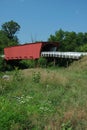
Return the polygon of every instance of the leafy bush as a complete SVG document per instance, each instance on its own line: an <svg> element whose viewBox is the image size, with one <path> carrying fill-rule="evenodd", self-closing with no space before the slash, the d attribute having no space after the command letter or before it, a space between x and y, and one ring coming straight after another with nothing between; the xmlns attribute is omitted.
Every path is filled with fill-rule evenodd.
<svg viewBox="0 0 87 130"><path fill-rule="evenodd" d="M34 68L35 66L35 61L33 60L21 60L20 63L20 67L23 68Z"/></svg>
<svg viewBox="0 0 87 130"><path fill-rule="evenodd" d="M3 67L4 63L4 59L0 57L0 70L1 72L4 68L4 65Z"/></svg>
<svg viewBox="0 0 87 130"><path fill-rule="evenodd" d="M46 67L47 63L47 62L46 58L45 58L42 57L38 59L38 65L41 67Z"/></svg>
<svg viewBox="0 0 87 130"><path fill-rule="evenodd" d="M6 60L0 57L0 71L12 70L13 66L12 68L12 65L8 64Z"/></svg>

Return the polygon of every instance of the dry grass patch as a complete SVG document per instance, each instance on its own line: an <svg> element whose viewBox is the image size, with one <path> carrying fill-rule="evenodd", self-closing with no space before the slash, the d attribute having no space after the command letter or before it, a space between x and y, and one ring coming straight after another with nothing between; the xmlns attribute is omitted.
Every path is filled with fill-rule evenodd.
<svg viewBox="0 0 87 130"><path fill-rule="evenodd" d="M41 76L41 81L40 79L41 83L47 83L45 82L55 84L60 84L64 85L68 83L69 82L69 78L68 80L67 76L64 76L66 75L60 72L61 71L57 72L59 71L54 71L47 69L40 68L37 68L33 69L27 69L23 70L23 75L29 78L32 78L32 74L35 72L39 72Z"/></svg>
<svg viewBox="0 0 87 130"><path fill-rule="evenodd" d="M87 69L87 56L84 56L83 58L77 61L73 62L71 66L70 65L69 70L74 70L75 71L76 70L80 72L81 71Z"/></svg>

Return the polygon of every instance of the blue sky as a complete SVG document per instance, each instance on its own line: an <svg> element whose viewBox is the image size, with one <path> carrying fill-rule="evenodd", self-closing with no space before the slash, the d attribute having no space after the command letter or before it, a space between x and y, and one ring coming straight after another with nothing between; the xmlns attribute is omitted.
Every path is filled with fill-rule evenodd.
<svg viewBox="0 0 87 130"><path fill-rule="evenodd" d="M0 0L0 28L2 24L11 20L13 20L18 23L21 27L21 28L17 35L20 41L20 43L28 43L34 41L41 41L39 40L46 41L50 36L50 34L55 34L55 32L61 28L62 29L65 31L85 32L87 32L87 0Z"/></svg>

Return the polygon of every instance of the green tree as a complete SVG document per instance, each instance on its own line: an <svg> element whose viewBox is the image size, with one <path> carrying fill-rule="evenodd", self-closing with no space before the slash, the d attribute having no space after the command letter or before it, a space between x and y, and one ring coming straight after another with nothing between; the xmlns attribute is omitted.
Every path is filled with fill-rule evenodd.
<svg viewBox="0 0 87 130"><path fill-rule="evenodd" d="M56 34L54 35L50 35L50 38L47 40L49 41L62 42L64 38L65 33L64 32L62 29L60 29L54 33Z"/></svg>
<svg viewBox="0 0 87 130"><path fill-rule="evenodd" d="M80 31L77 35L77 42L78 46L83 45L85 41L84 42L85 38L85 35L81 32Z"/></svg>
<svg viewBox="0 0 87 130"><path fill-rule="evenodd" d="M87 32L85 32L84 35L84 43L87 44Z"/></svg>
<svg viewBox="0 0 87 130"><path fill-rule="evenodd" d="M65 38L65 33L62 29L58 29L60 30L56 31L54 35L50 35L50 38L49 36L48 41L53 42L59 42L60 43L59 50L60 51L62 51L64 46L63 47L63 42Z"/></svg>
<svg viewBox="0 0 87 130"><path fill-rule="evenodd" d="M18 42L18 38L17 38L16 34L20 29L20 25L16 22L15 22L12 20L8 22L6 22L2 25L2 29L1 30L6 34L9 39L14 41Z"/></svg>
<svg viewBox="0 0 87 130"><path fill-rule="evenodd" d="M87 44L85 44L81 46L77 49L81 52L87 52Z"/></svg>
<svg viewBox="0 0 87 130"><path fill-rule="evenodd" d="M19 43L18 36L17 38L16 34L20 29L20 25L12 20L8 22L6 22L4 23L1 28L0 33L0 54L3 54L3 50L4 48L9 46L18 45Z"/></svg>
<svg viewBox="0 0 87 130"><path fill-rule="evenodd" d="M62 44L63 47L61 48L65 51L75 51L77 46L77 39L76 41L77 37L77 34L74 32L73 31L71 32L66 31L65 33L65 37L63 41L63 46Z"/></svg>
<svg viewBox="0 0 87 130"><path fill-rule="evenodd" d="M48 41L53 41L60 42L59 51L74 51L77 45L77 40L76 42L77 34L74 32L62 31L64 30L60 29L54 33L56 34L54 35L50 35L50 39L49 37Z"/></svg>
<svg viewBox="0 0 87 130"><path fill-rule="evenodd" d="M8 47L8 45L10 42L9 38L7 37L5 33L1 30L0 31L0 54L3 54L3 50L7 45Z"/></svg>
<svg viewBox="0 0 87 130"><path fill-rule="evenodd" d="M66 51L64 52L69 51L86 51L87 49L86 48L87 44L86 46L87 42L87 33L85 32L86 33L80 32L77 33L73 31L72 32L66 31L61 30L63 29L58 29L60 30L56 31L54 35L50 35L50 38L49 36L48 41L52 41L53 42L54 41L55 43L55 41L60 43L60 45L58 51Z"/></svg>

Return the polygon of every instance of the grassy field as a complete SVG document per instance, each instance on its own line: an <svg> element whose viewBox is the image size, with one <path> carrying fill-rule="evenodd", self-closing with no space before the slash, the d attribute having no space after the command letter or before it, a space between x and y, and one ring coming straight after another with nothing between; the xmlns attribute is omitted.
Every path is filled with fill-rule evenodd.
<svg viewBox="0 0 87 130"><path fill-rule="evenodd" d="M9 80L4 79L0 78L0 130L87 130L87 57L84 57L84 58L78 61L73 63L70 67L66 68L37 68L33 69L17 70L10 72L6 72L6 75L9 75ZM0 76L4 75L3 72Z"/></svg>

